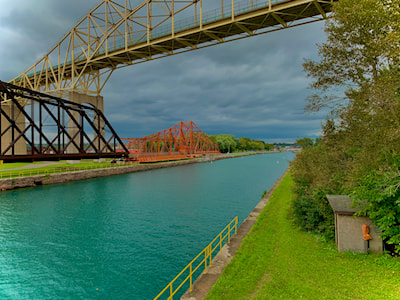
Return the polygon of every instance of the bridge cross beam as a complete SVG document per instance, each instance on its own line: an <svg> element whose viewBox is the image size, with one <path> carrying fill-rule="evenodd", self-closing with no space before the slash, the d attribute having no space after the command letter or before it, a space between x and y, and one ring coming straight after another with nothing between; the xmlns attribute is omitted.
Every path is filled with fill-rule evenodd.
<svg viewBox="0 0 400 300"><path fill-rule="evenodd" d="M287 28L288 26L287 22L286 22L277 14L273 12L272 14L271 12L271 16L277 21L284 27Z"/></svg>

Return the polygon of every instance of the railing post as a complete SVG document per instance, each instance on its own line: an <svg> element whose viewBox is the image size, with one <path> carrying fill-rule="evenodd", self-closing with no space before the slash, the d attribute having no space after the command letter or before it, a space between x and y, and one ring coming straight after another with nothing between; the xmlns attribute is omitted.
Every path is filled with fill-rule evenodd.
<svg viewBox="0 0 400 300"><path fill-rule="evenodd" d="M238 218L236 215L235 222L235 236L237 233L238 222Z"/></svg>
<svg viewBox="0 0 400 300"><path fill-rule="evenodd" d="M272 8L272 2L271 4L272 0L269 0L269 10L273 9Z"/></svg>
<svg viewBox="0 0 400 300"><path fill-rule="evenodd" d="M209 257L210 261L209 265L211 268L212 264L212 246L210 243L209 248L209 255L210 259Z"/></svg>
<svg viewBox="0 0 400 300"><path fill-rule="evenodd" d="M151 20L152 16L152 5L151 1L148 1L147 4L147 43L150 43L151 38L152 24Z"/></svg>
<svg viewBox="0 0 400 300"><path fill-rule="evenodd" d="M234 0L232 0L232 15L231 13L232 17L231 17L233 21L234 19L235 14L234 7Z"/></svg>
<svg viewBox="0 0 400 300"><path fill-rule="evenodd" d="M207 258L208 246L205 250L205 272L207 275Z"/></svg>
<svg viewBox="0 0 400 300"><path fill-rule="evenodd" d="M192 291L192 264L190 264L190 291Z"/></svg>
<svg viewBox="0 0 400 300"><path fill-rule="evenodd" d="M171 29L172 37L176 36L175 35L175 19L174 4L174 0L172 0L171 3L171 15L172 13L171 20Z"/></svg>
<svg viewBox="0 0 400 300"><path fill-rule="evenodd" d="M220 249L220 253L222 250L222 235L221 232L219 236L220 238L220 243L219 241Z"/></svg>
<svg viewBox="0 0 400 300"><path fill-rule="evenodd" d="M203 17L202 4L202 0L200 0L200 29L204 28L203 27Z"/></svg>

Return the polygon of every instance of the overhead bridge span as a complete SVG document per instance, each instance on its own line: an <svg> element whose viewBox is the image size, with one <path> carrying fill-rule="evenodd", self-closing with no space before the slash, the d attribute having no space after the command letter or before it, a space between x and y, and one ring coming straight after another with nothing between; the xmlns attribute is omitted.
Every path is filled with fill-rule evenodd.
<svg viewBox="0 0 400 300"><path fill-rule="evenodd" d="M49 93L56 93L60 97L67 98L71 91L87 95L99 95L114 70L131 65L202 48L304 24L328 18L334 0L178 0L145 0L134 6L130 0L103 0L79 22L41 59L21 74L12 79L11 83L34 90Z"/></svg>

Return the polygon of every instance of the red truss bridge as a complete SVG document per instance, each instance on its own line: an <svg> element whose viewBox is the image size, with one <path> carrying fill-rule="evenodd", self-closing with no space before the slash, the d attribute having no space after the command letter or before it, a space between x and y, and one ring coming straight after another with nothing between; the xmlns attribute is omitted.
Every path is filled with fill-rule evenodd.
<svg viewBox="0 0 400 300"><path fill-rule="evenodd" d="M182 121L170 128L141 138L120 138L124 143L125 147L129 150L131 159L141 162L153 162L166 161L193 158L207 154L219 154L220 152L218 144L198 128L195 123L191 121L185 122Z"/></svg>

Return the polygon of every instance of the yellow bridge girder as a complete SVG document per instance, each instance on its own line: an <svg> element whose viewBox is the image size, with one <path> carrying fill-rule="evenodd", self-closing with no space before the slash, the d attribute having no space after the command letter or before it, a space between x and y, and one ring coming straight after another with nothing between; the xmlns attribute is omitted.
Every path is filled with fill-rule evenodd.
<svg viewBox="0 0 400 300"><path fill-rule="evenodd" d="M55 94L66 99L70 90L89 95L99 95L114 70L127 66L235 40L325 19L330 12L334 0L222 0L218 1L214 0L146 0L133 7L130 0L103 0L66 34L60 42L55 46L40 60L21 74L12 79L10 83L38 91Z"/></svg>

